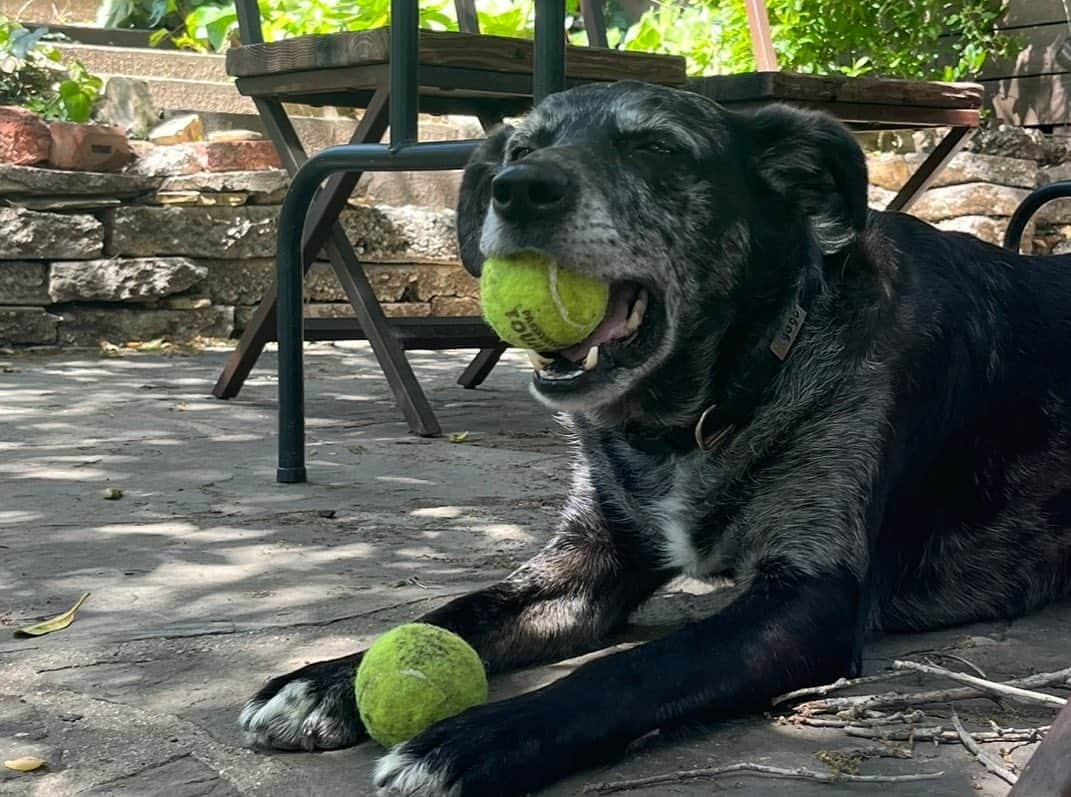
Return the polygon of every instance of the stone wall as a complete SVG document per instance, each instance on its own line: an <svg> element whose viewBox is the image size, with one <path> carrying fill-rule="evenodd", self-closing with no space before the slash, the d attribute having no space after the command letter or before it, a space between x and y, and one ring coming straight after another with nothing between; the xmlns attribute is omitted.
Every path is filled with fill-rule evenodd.
<svg viewBox="0 0 1071 797"><path fill-rule="evenodd" d="M970 233L988 242L1000 245L1010 217L1021 202L1034 188L1056 181L1071 179L1071 145L1067 136L1046 136L1039 132L1004 126L982 130L970 143L967 149L956 156L937 177L927 192L915 204L909 212L942 229ZM871 208L882 209L905 182L935 143L937 134L927 132L914 134L888 133L862 135L861 142L867 151ZM1058 200L1043 207L1024 236L1022 250L1037 254L1061 254L1071 252L1071 200Z"/></svg>
<svg viewBox="0 0 1071 797"><path fill-rule="evenodd" d="M288 183L284 171L267 167L274 156L267 142L240 142L226 150L209 141L156 148L143 153L124 173L92 173L0 164L0 345L113 345L164 338L172 341L240 335L273 275L277 215ZM341 219L389 316L478 315L476 284L458 265L452 209L458 186L457 173L368 175L363 180ZM1056 179L1071 179L1071 161L1064 141L1005 129L979 136L971 150L958 155L911 211L944 229L964 231L999 244L1011 213L1033 187ZM921 161L933 138L884 134L862 139L868 150L871 206L881 209ZM1039 217L1027 243L1035 253L1071 252L1071 200L1050 205ZM321 318L352 314L329 265L316 264L307 283L307 314Z"/></svg>
<svg viewBox="0 0 1071 797"><path fill-rule="evenodd" d="M232 337L240 334L273 275L278 210L288 182L281 170L201 172L165 176L152 168L113 174L63 171L3 164L0 171L0 280L0 345L58 345L93 346L155 339L184 340L196 337ZM452 205L456 189L455 175L439 175L421 185L422 207L383 204L380 196L389 200L408 195L405 174L366 178L341 220L366 268L388 316L477 315L476 284L457 263ZM352 314L343 292L328 264L315 265L307 287L308 315L334 317ZM191 171L169 163L166 170Z"/></svg>

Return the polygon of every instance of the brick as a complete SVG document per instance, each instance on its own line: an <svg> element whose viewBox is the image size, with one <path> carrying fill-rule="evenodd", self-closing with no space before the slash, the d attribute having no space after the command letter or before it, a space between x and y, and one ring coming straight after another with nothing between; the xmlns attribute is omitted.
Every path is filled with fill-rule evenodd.
<svg viewBox="0 0 1071 797"><path fill-rule="evenodd" d="M80 259L99 257L103 249L104 227L100 221L88 214L61 213L46 213L14 208L0 208L0 259L19 260Z"/></svg>
<svg viewBox="0 0 1071 797"><path fill-rule="evenodd" d="M202 170L197 154L189 145L157 146L142 142L133 142L137 149L137 158L128 171L134 174L148 177L163 178L197 173Z"/></svg>
<svg viewBox="0 0 1071 797"><path fill-rule="evenodd" d="M45 345L57 343L57 330L60 319L40 307L0 307L0 345Z"/></svg>
<svg viewBox="0 0 1071 797"><path fill-rule="evenodd" d="M0 165L0 194L12 196L56 197L67 198L85 196L115 198L137 197L152 191L161 183L160 179L126 173L116 174L93 172L63 171L45 168L7 165Z"/></svg>
<svg viewBox="0 0 1071 797"><path fill-rule="evenodd" d="M404 318L427 317L432 316L431 307L428 303L420 302L389 302L381 304L385 315L392 318ZM305 305L305 318L349 318L355 316L352 307L347 303L311 303Z"/></svg>
<svg viewBox="0 0 1071 797"><path fill-rule="evenodd" d="M86 301L117 302L153 302L162 297L187 291L207 276L207 268L182 257L150 257L127 259L114 258L83 261L59 261L52 264L49 292L53 302Z"/></svg>
<svg viewBox="0 0 1071 797"><path fill-rule="evenodd" d="M434 298L430 302L432 315L437 316L460 317L478 317L482 315L481 307L478 299L474 297L449 297L443 296Z"/></svg>
<svg viewBox="0 0 1071 797"><path fill-rule="evenodd" d="M118 172L134 160L134 155L125 134L121 128L98 125L84 125L60 122L48 125L52 140L49 161L54 168L81 171Z"/></svg>
<svg viewBox="0 0 1071 797"><path fill-rule="evenodd" d="M256 171L281 168L281 162L273 144L266 140L220 141L200 142L192 145L203 171L212 172L245 171Z"/></svg>
<svg viewBox="0 0 1071 797"><path fill-rule="evenodd" d="M1023 189L977 182L929 189L911 208L912 214L927 221L934 222L966 216L1010 217L1029 192Z"/></svg>
<svg viewBox="0 0 1071 797"><path fill-rule="evenodd" d="M49 266L44 263L34 262L0 261L0 305L36 305L43 306L51 303L48 290L49 282Z"/></svg>
<svg viewBox="0 0 1071 797"><path fill-rule="evenodd" d="M119 305L112 307L69 305L63 308L59 332L59 342L66 345L95 346L102 340L118 344L134 341L142 341L164 338L170 341L189 340L198 336L215 337L228 337L232 332L234 324L234 309L230 307L213 306L187 310L161 309L133 309Z"/></svg>
<svg viewBox="0 0 1071 797"><path fill-rule="evenodd" d="M51 139L47 125L36 115L22 109L6 106L0 106L0 163L19 165L31 165L48 160Z"/></svg>
<svg viewBox="0 0 1071 797"><path fill-rule="evenodd" d="M154 127L148 134L148 140L157 145L172 145L204 140L204 130L200 116L196 114L184 114L167 120Z"/></svg>

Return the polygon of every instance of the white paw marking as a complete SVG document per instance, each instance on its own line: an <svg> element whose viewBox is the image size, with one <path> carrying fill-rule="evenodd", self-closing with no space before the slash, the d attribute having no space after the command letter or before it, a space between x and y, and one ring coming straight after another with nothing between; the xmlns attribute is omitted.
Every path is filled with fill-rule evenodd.
<svg viewBox="0 0 1071 797"><path fill-rule="evenodd" d="M444 782L445 773L432 771L427 763L417 760L414 755L406 751L405 744L396 747L378 761L375 768L373 779L379 797L457 797L460 793L460 783L446 789Z"/></svg>
<svg viewBox="0 0 1071 797"><path fill-rule="evenodd" d="M308 737L304 729L306 719L317 703L318 697L308 680L296 680L287 684L268 701L252 700L243 708L239 720L246 744L287 748L308 748Z"/></svg>

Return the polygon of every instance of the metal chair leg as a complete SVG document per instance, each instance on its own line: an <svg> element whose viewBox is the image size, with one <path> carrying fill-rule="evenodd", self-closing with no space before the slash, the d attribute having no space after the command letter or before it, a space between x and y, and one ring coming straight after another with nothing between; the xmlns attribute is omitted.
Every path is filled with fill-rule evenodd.
<svg viewBox="0 0 1071 797"><path fill-rule="evenodd" d="M458 384L467 389L475 389L484 381L493 369L507 348L505 344L491 348L482 349L469 364L458 379Z"/></svg>
<svg viewBox="0 0 1071 797"><path fill-rule="evenodd" d="M919 166L906 183L887 205L885 210L906 212L929 186L935 177L973 136L978 128L961 126L953 127Z"/></svg>
<svg viewBox="0 0 1071 797"><path fill-rule="evenodd" d="M276 321L276 290L273 284L265 293L225 366L212 391L217 398L230 399L238 394L266 344L274 338ZM342 173L329 179L310 209L304 233L303 255L306 272L322 249L338 216L360 178L360 173ZM304 148L280 102L257 99L255 104L287 171L293 176L307 158ZM375 143L382 139L388 120L388 91L381 88L372 98L351 139L351 143Z"/></svg>

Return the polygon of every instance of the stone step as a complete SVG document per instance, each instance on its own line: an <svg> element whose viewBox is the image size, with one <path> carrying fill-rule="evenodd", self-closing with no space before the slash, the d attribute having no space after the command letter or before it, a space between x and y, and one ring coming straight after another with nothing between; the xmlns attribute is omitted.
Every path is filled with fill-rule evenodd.
<svg viewBox="0 0 1071 797"><path fill-rule="evenodd" d="M25 23L48 24L82 24L95 25L100 0L0 0L0 15Z"/></svg>
<svg viewBox="0 0 1071 797"><path fill-rule="evenodd" d="M22 21L23 25L30 28L47 27L51 33L60 35L70 42L92 45L131 47L160 50L173 50L178 49L171 40L166 38L154 45L150 42L155 31L142 29L131 29L101 28L94 25L80 24L65 24L28 18ZM0 0L1 4L7 0Z"/></svg>
<svg viewBox="0 0 1071 797"><path fill-rule="evenodd" d="M236 93L225 70L225 57L218 55L197 53L188 51L118 46L93 45L80 43L57 42L53 45L67 58L78 60L94 75L119 75L135 77L215 83L227 86L232 100Z"/></svg>
<svg viewBox="0 0 1071 797"><path fill-rule="evenodd" d="M238 94L225 70L223 57L175 50L69 43L56 43L64 56L81 61L90 72L104 78L115 76L139 78L147 82L155 106L166 114L192 112L201 113L207 131L234 129L248 129L265 132L251 100ZM307 106L288 106L299 134L310 151L347 142L356 123L354 119L341 117L332 109ZM420 115L420 140L452 140L483 135L476 121Z"/></svg>

